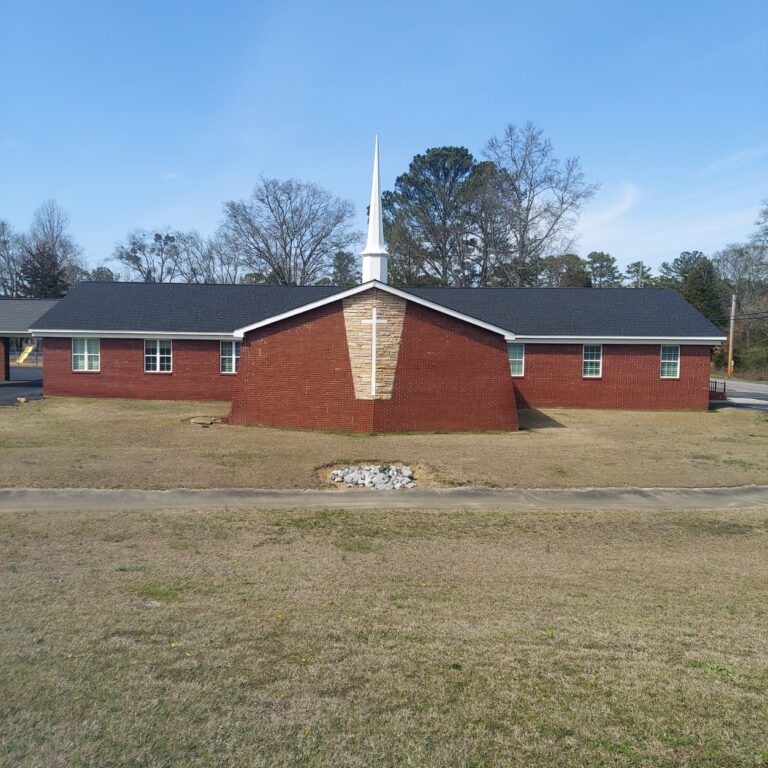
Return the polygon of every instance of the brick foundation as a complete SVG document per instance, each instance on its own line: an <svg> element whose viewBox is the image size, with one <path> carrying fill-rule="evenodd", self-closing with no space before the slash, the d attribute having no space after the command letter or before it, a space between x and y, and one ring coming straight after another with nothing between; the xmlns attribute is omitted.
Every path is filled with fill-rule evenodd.
<svg viewBox="0 0 768 768"><path fill-rule="evenodd" d="M705 346L680 346L680 379L660 379L660 347L656 345L603 345L603 373L600 379L582 378L582 345L570 345L526 344L524 377L513 377L518 406L522 408L554 406L587 408L707 410L709 399L710 348Z"/></svg>
<svg viewBox="0 0 768 768"><path fill-rule="evenodd" d="M236 375L220 373L220 346L218 341L173 340L173 373L144 373L144 344L142 339L100 339L100 372L72 372L71 367L71 338L45 338L44 345L43 387L45 396L72 396L152 399L230 401Z"/></svg>

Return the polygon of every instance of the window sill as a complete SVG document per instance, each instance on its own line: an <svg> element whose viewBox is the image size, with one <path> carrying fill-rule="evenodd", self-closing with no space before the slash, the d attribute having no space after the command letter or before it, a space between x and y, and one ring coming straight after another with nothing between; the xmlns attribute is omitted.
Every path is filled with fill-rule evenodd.
<svg viewBox="0 0 768 768"><path fill-rule="evenodd" d="M78 370L72 369L71 372L77 374L98 374L102 371L98 370Z"/></svg>
<svg viewBox="0 0 768 768"><path fill-rule="evenodd" d="M582 376L582 379L587 380L602 380L602 375L598 376Z"/></svg>
<svg viewBox="0 0 768 768"><path fill-rule="evenodd" d="M147 375L170 375L174 372L172 371L146 371L145 369L144 374Z"/></svg>

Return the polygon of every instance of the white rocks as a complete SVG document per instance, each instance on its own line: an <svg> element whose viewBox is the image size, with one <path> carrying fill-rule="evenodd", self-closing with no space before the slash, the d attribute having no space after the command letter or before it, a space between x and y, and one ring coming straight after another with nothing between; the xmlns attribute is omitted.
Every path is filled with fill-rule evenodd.
<svg viewBox="0 0 768 768"><path fill-rule="evenodd" d="M330 480L335 483L344 483L349 487L355 487L360 486L382 491L387 490L402 490L414 487L415 483L412 470L407 466L400 467L393 465L357 465L334 470L330 474Z"/></svg>

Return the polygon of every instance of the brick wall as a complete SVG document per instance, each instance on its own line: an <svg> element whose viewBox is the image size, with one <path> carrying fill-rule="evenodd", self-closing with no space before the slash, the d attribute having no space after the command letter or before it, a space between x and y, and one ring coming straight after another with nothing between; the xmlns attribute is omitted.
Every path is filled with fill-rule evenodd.
<svg viewBox="0 0 768 768"><path fill-rule="evenodd" d="M416 430L473 431L518 429L517 410L510 378L506 345L501 336L408 301L391 401L375 401L375 431Z"/></svg>
<svg viewBox="0 0 768 768"><path fill-rule="evenodd" d="M235 385L230 422L237 424L257 424L297 428L353 430L357 413L342 313L340 303L334 303L249 333L243 341L241 351L240 372Z"/></svg>
<svg viewBox="0 0 768 768"><path fill-rule="evenodd" d="M250 333L243 343L240 374L235 389L230 422L241 424L259 424L286 427L360 431L454 431L518 429L517 414L509 376L505 344L499 336L408 302L391 399L355 399L355 395L341 301L326 306Z"/></svg>
<svg viewBox="0 0 768 768"><path fill-rule="evenodd" d="M231 399L234 381L239 376L219 373L219 341L173 340L173 373L144 373L143 339L100 339L101 372L72 372L71 367L71 338L46 338L44 342L43 375L44 394L50 396L118 397L123 398L206 400L227 401Z"/></svg>
<svg viewBox="0 0 768 768"><path fill-rule="evenodd" d="M582 377L582 345L566 345L527 344L525 348L524 378L513 378L519 407L562 406L589 408L660 409L707 409L709 400L710 347L701 346L681 346L680 379L660 379L660 347L656 345L603 345L603 365L601 379L586 379Z"/></svg>

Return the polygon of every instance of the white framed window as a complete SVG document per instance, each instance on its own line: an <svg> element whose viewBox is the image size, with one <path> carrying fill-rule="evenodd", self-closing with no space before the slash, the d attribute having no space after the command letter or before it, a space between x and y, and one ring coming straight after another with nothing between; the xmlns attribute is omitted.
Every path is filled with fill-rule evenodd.
<svg viewBox="0 0 768 768"><path fill-rule="evenodd" d="M72 338L72 371L79 371L100 372L100 340L92 338Z"/></svg>
<svg viewBox="0 0 768 768"><path fill-rule="evenodd" d="M241 352L241 342L237 341L222 341L220 345L220 372L223 374L230 374L237 373L239 367L239 363Z"/></svg>
<svg viewBox="0 0 768 768"><path fill-rule="evenodd" d="M508 349L508 353L511 375L514 377L521 377L524 375L525 357L525 344L507 344Z"/></svg>
<svg viewBox="0 0 768 768"><path fill-rule="evenodd" d="M172 341L169 339L145 339L144 344L144 371L148 373L172 373Z"/></svg>
<svg viewBox="0 0 768 768"><path fill-rule="evenodd" d="M679 378L680 362L680 349L679 345L662 345L660 352L660 377L663 379L675 379Z"/></svg>
<svg viewBox="0 0 768 768"><path fill-rule="evenodd" d="M602 345L583 345L583 355L582 374L584 378L600 378L602 375Z"/></svg>

